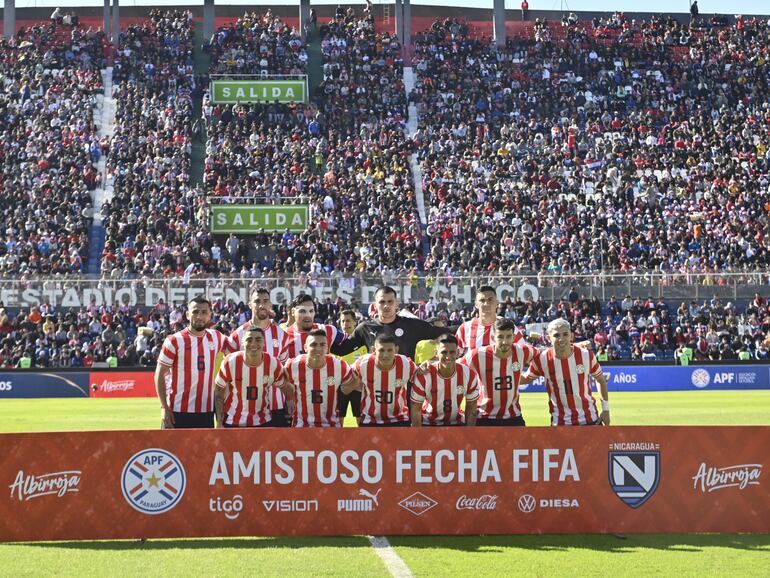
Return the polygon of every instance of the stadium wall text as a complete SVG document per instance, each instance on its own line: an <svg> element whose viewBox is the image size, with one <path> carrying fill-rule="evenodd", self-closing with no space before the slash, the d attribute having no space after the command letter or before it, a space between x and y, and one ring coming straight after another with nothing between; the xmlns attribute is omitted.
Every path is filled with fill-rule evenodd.
<svg viewBox="0 0 770 578"><path fill-rule="evenodd" d="M648 366L642 365L604 366L610 392L635 391L755 390L770 390L770 365L747 364L743 365L677 366ZM24 370L0 372L0 399L7 398L111 397L116 398L141 397L156 397L152 371L118 371L96 370L81 372L38 372ZM545 382L540 379L529 385L520 387L522 392L545 392Z"/></svg>
<svg viewBox="0 0 770 578"><path fill-rule="evenodd" d="M373 302L375 293L382 283L360 283L356 278L335 279L334 284L300 284L297 279L289 279L284 284L272 279L244 280L240 279L210 280L191 279L188 283L182 280L132 280L118 282L102 281L84 281L71 283L27 281L15 286L10 283L0 289L0 300L6 308L14 308L37 306L45 302L57 307L79 307L89 305L92 301L97 305L110 304L114 305L125 304L142 307L154 307L161 299L172 304L185 303L199 295L205 295L211 300L221 299L247 303L250 291L263 286L269 288L271 301L275 305L289 302L302 293L309 294L320 300L341 298L348 303L355 297L359 303L367 305ZM413 287L407 284L393 286L402 303L412 303L432 297L437 300L445 300L453 297L461 303L473 303L476 287L469 282L449 285L438 283L429 288ZM537 300L541 292L539 288L528 283L516 286L501 284L496 287L500 299L515 298L526 299L530 297Z"/></svg>
<svg viewBox="0 0 770 578"><path fill-rule="evenodd" d="M305 103L307 99L307 78L303 80L212 80L210 85L213 104L260 103Z"/></svg>
<svg viewBox="0 0 770 578"><path fill-rule="evenodd" d="M211 207L212 212L211 231L216 234L227 234L231 233L248 234L256 234L262 231L269 232L282 231L302 232L307 230L309 210L309 205L285 205L281 206L261 205L225 205Z"/></svg>
<svg viewBox="0 0 770 578"><path fill-rule="evenodd" d="M770 500L763 469L770 466L770 427L598 427L590 428L519 428L514 436L501 436L497 428L447 428L442 431L389 430L385 436L374 430L288 430L284 431L214 430L1 434L0 481L7 489L0 497L0 541L19 541L259 535L458 534L706 532L770 532Z"/></svg>

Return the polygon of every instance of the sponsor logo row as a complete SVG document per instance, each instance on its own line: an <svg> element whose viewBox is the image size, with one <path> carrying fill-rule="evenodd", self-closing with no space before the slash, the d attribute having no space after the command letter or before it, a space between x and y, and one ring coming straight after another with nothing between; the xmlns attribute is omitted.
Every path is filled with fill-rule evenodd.
<svg viewBox="0 0 770 578"><path fill-rule="evenodd" d="M151 448L136 453L126 463L121 474L121 487L124 498L132 507L143 514L156 515L169 511L182 500L187 484L187 477L182 462L172 453L162 449ZM644 505L656 493L661 475L660 447L652 443L623 442L610 444L608 455L608 471L610 487L621 501L635 509ZM80 492L82 471L73 469L33 475L20 469L8 485L11 499L25 501L46 497L64 499L68 494ZM702 462L692 476L692 490L705 494L730 489L741 491L760 485L763 465L758 463L749 463L726 466L715 466ZM520 512L527 514L539 510L578 508L582 505L576 496L546 497L523 494L513 498L513 502ZM336 511L342 513L375 512L381 505L381 488L371 489L361 488L348 498L336 499ZM292 513L319 512L319 499L260 499L265 512ZM457 511L493 511L511 498L500 499L497 494L462 494L456 498L454 506ZM209 509L233 520L239 517L245 506L243 495L209 498ZM440 505L435 499L419 491L401 499L397 505L415 516L422 516Z"/></svg>

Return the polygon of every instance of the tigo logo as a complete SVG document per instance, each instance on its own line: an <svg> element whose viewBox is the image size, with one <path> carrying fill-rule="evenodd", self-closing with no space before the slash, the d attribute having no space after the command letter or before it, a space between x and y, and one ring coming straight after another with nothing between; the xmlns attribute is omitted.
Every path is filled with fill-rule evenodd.
<svg viewBox="0 0 770 578"><path fill-rule="evenodd" d="M415 515L420 516L424 514L438 505L438 502L420 492L415 492L415 493L406 498L399 503L400 506Z"/></svg>

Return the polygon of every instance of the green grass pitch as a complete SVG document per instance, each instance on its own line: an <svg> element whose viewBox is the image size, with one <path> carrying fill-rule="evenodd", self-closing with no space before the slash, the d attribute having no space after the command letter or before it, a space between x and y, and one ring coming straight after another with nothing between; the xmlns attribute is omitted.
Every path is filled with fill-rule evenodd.
<svg viewBox="0 0 770 578"><path fill-rule="evenodd" d="M582 535L578 536L477 536L389 537L392 546L416 577L521 576L745 576L770 577L770 535L634 535L625 537ZM192 573L196 576L343 576L360 577L391 576L365 537L335 538L260 538L129 541L107 541L0 545L0 577L35 576L171 576ZM616 393L611 395L613 423L617 425L770 425L770 393L762 391L725 392L700 391L696 392ZM0 404L0 432L62 431L157 428L160 416L157 400L60 399L56 400L3 400ZM523 413L529 425L548 425L546 394L522 394Z"/></svg>

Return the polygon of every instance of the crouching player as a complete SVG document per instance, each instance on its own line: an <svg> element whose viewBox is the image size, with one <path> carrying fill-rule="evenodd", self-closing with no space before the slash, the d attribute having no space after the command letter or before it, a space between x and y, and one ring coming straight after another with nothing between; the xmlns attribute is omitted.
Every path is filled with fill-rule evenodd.
<svg viewBox="0 0 770 578"><path fill-rule="evenodd" d="M539 377L544 376L546 381L552 425L610 425L610 415L607 382L593 352L573 344L573 336L569 322L563 319L557 319L549 323L547 330L552 346L537 352L530 366L529 372L522 377L522 383L530 383ZM601 416L597 411L590 384L591 377L599 384L601 397L602 409Z"/></svg>
<svg viewBox="0 0 770 578"><path fill-rule="evenodd" d="M345 395L360 387L356 374L346 362L328 353L328 343L327 332L323 329L313 329L308 333L304 348L307 352L287 361L284 370L287 398L295 400L294 427L341 427L338 399L338 387Z"/></svg>
<svg viewBox="0 0 770 578"><path fill-rule="evenodd" d="M376 426L383 427L409 427L408 386L417 372L417 365L406 356L398 354L398 348L396 336L382 333L375 338L374 353L365 355L355 362L354 367L360 377L362 393L359 426L364 427Z"/></svg>
<svg viewBox="0 0 770 578"><path fill-rule="evenodd" d="M218 427L271 427L271 409L274 396L281 392L277 389L283 386L283 371L280 362L274 357L264 351L264 332L260 327L252 326L243 331L243 350L226 355L216 379L217 392L216 403L216 412Z"/></svg>
<svg viewBox="0 0 770 578"><path fill-rule="evenodd" d="M411 393L411 421L413 427L428 426L459 426L463 425L474 426L476 422L477 401L479 396L479 386L477 374L469 366L457 361L459 353L458 341L455 336L448 334L438 337L436 352L438 360L429 364L425 373L419 372L415 377ZM465 412L460 408L464 398L465 402Z"/></svg>

